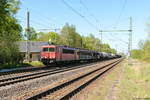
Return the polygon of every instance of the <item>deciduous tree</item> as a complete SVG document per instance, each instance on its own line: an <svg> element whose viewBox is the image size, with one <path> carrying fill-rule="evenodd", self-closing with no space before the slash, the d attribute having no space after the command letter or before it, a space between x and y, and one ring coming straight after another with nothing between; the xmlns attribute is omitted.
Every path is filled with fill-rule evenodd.
<svg viewBox="0 0 150 100"><path fill-rule="evenodd" d="M33 27L31 27L28 29L28 33L26 28L26 36L28 40L36 40L37 38L37 33Z"/></svg>
<svg viewBox="0 0 150 100"><path fill-rule="evenodd" d="M62 28L60 36L61 38L62 44L65 45L72 47L77 47L77 48L81 47L82 39L80 35L76 32L76 29L74 25L69 25L68 23Z"/></svg>
<svg viewBox="0 0 150 100"><path fill-rule="evenodd" d="M17 41L21 39L21 29L22 31L21 27L18 22L15 18L16 17L14 17L17 12L19 8L19 3L21 3L17 0L0 0L0 63L3 64L10 64L15 63L18 61L15 58L17 57L19 53L18 52L18 48L16 44L15 45L16 41Z"/></svg>

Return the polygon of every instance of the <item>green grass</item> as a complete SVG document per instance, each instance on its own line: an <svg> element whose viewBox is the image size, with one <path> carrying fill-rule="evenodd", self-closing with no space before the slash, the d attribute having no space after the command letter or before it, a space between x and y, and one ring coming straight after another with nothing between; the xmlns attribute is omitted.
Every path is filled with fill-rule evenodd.
<svg viewBox="0 0 150 100"><path fill-rule="evenodd" d="M122 79L119 87L118 100L133 100L135 98L145 98L145 100L150 100L150 99L147 98L150 98L150 64L142 62L135 61L132 65L128 65L127 62L124 66L124 71Z"/></svg>
<svg viewBox="0 0 150 100"><path fill-rule="evenodd" d="M34 61L30 62L26 62L18 64L12 64L0 65L0 70L3 69L8 69L15 68L28 67L38 67L43 66L42 62L38 61Z"/></svg>
<svg viewBox="0 0 150 100"><path fill-rule="evenodd" d="M38 61L34 61L29 63L30 65L35 67L44 66L42 62Z"/></svg>
<svg viewBox="0 0 150 100"><path fill-rule="evenodd" d="M9 69L14 68L27 67L32 66L28 63L22 63L18 64L10 64L0 65L0 70L3 69Z"/></svg>

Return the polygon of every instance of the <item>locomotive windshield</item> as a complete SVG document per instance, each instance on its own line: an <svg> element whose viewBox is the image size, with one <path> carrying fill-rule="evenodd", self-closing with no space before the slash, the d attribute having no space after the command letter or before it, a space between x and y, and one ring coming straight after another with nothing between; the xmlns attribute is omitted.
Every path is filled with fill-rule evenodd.
<svg viewBox="0 0 150 100"><path fill-rule="evenodd" d="M43 52L54 52L54 48L43 48Z"/></svg>

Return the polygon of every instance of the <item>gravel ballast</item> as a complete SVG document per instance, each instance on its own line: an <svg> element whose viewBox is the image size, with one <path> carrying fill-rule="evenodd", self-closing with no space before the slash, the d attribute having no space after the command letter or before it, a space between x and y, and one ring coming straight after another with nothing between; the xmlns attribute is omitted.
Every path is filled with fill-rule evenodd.
<svg viewBox="0 0 150 100"><path fill-rule="evenodd" d="M0 100L16 100L17 98L22 96L23 94L23 97L29 97L32 92L32 91L36 90L40 90L41 88L46 89L44 88L50 85L52 86L55 83L64 79L70 78L71 77L76 76L82 73L82 74L91 70L95 67L93 66L97 67L97 65L101 66L106 64L107 63L114 61L116 60L110 60L112 61L101 62L94 65L88 66L90 67L85 67L73 70L60 73L53 75L43 77L31 80L26 81L11 85L2 87L0 87ZM41 91L36 91L39 92ZM18 100L20 100L19 98Z"/></svg>

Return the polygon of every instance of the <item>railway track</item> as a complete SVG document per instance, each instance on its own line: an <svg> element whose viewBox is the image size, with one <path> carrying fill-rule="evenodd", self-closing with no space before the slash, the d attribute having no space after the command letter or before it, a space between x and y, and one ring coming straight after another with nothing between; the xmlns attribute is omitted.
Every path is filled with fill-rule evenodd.
<svg viewBox="0 0 150 100"><path fill-rule="evenodd" d="M85 64L78 66L74 66L70 67L72 66L66 68L66 67L59 68L46 70L47 71L42 71L34 73L29 72L31 73L28 74L22 75L15 74L18 75L13 77L10 76L6 78L2 79L0 79L0 87L9 85L21 82L26 81L33 79L42 77L55 74L63 72L72 70L81 68L85 67L89 65L93 65L96 63L93 63L89 64Z"/></svg>
<svg viewBox="0 0 150 100"><path fill-rule="evenodd" d="M31 70L30 72L24 72L14 73L6 75L4 75L0 76L0 82L2 82L15 79L16 77L16 79L22 76L26 76L27 75L40 73L52 70L52 71L58 69L57 67L53 68L48 68L46 69L44 68L40 70L34 71Z"/></svg>
<svg viewBox="0 0 150 100"><path fill-rule="evenodd" d="M31 67L27 68L23 69L25 68L21 69L16 69L11 71L1 72L0 73L0 78L1 80L9 78L12 78L16 76L22 76L24 73L24 75L29 74L36 73L41 71L54 69L55 71L56 68L60 68L58 69L65 67L71 67L87 64L91 64L96 62L89 63L83 62L81 63L68 64L67 66L65 65L61 65L57 66L53 65L49 67L44 67L44 66L39 68L35 68ZM100 62L106 61L104 60Z"/></svg>
<svg viewBox="0 0 150 100"><path fill-rule="evenodd" d="M34 67L21 68L22 69L18 69L20 68L9 71L0 72L0 78L4 76L10 75L13 74L11 75L16 74L22 73L20 74L25 73L29 73L38 71L42 70L46 70L51 69L57 67L63 67L67 65L61 65L57 66L53 65L49 67L44 66L37 68L39 67L32 68ZM70 63L67 67L80 65L85 64L87 64L87 62L81 62L83 63L74 64L70 65ZM103 61L107 61L105 60L100 60ZM91 63L91 62L90 61L90 63Z"/></svg>
<svg viewBox="0 0 150 100"><path fill-rule="evenodd" d="M44 67L36 68L38 67L35 68L31 67L19 69L17 69L9 71L0 72L0 76L8 75L13 74L26 72L39 71L37 70L47 69L47 68L43 66Z"/></svg>
<svg viewBox="0 0 150 100"><path fill-rule="evenodd" d="M32 96L26 99L27 100L39 100L37 99L44 100L67 100L73 96L81 90L91 83L99 77L110 70L111 69L116 65L121 62L122 59L120 59L114 62L112 62L101 67L87 73L73 79L69 80L66 82L60 84L54 87L40 93Z"/></svg>

